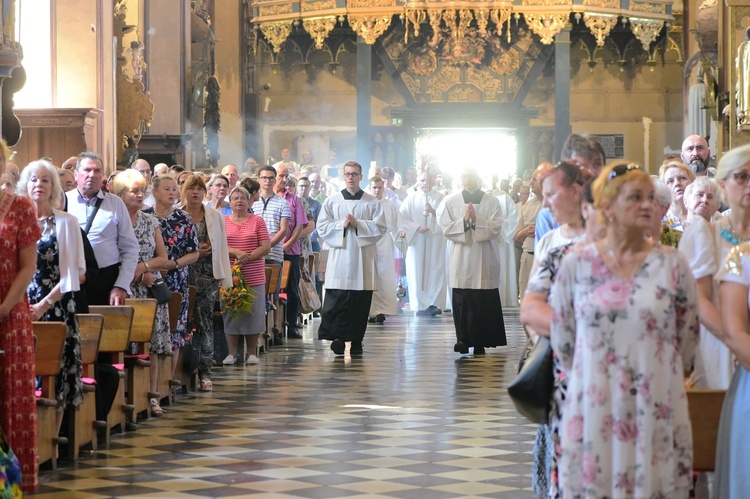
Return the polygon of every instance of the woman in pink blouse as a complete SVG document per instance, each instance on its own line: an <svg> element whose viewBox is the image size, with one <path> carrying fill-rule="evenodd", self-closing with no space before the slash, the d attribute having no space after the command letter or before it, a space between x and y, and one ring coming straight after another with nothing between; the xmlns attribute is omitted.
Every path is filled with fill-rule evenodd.
<svg viewBox="0 0 750 499"><path fill-rule="evenodd" d="M229 354L223 361L223 365L233 365L238 362L239 349L241 336L247 341L247 356L244 360L246 364L257 364L259 360L256 354L259 334L265 331L265 267L264 258L270 251L270 237L263 218L249 212L249 208L258 196L259 184L252 195L245 188L238 186L231 191L228 202L233 212L225 217L227 240L231 265L239 264L246 283L253 289L256 297L252 312L233 317L228 313L224 313L224 330L228 341Z"/></svg>

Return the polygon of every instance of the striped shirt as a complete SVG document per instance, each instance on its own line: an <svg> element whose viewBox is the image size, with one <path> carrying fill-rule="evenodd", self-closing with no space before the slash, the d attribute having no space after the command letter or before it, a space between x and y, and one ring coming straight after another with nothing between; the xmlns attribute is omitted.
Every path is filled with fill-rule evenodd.
<svg viewBox="0 0 750 499"><path fill-rule="evenodd" d="M249 254L260 246L261 242L270 239L268 231L262 218L254 215L250 215L249 219L239 225L231 221L229 216L225 217L226 232L228 247L240 250ZM263 258L244 264L241 268L243 276L249 286L257 286L265 283L265 263ZM234 266L235 260L230 254L230 264Z"/></svg>
<svg viewBox="0 0 750 499"><path fill-rule="evenodd" d="M282 218L291 219L291 212L289 204L285 199L274 194L265 200L262 197L252 205L252 210L254 214L262 217L264 221L271 239L279 230ZM283 252L283 238L279 243L272 247L270 252L266 258L280 263L284 261Z"/></svg>

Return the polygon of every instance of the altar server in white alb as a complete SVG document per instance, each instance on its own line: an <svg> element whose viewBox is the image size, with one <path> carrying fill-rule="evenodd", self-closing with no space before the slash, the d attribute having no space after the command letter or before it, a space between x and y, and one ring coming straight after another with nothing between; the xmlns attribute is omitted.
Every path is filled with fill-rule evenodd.
<svg viewBox="0 0 750 499"><path fill-rule="evenodd" d="M408 188L409 195L402 203L400 210L406 226L408 250L406 256L406 270L410 308L417 311L417 316L432 316L440 314L445 307L447 282L446 261L446 242L436 218L436 209L444 198L443 194L433 187L434 180L430 174L424 172L419 175L415 188Z"/></svg>
<svg viewBox="0 0 750 499"><path fill-rule="evenodd" d="M500 280L499 235L502 229L503 220L499 201L494 196L479 189L479 177L473 170L467 170L461 177L462 191L446 196L438 209L437 217L445 235L452 243L449 268L449 276L452 293L453 316L457 339L454 351L465 355L473 346L475 355L485 354L485 348L507 345L499 291Z"/></svg>
<svg viewBox="0 0 750 499"><path fill-rule="evenodd" d="M384 181L380 176L375 176L370 179L370 190L382 206L387 227L386 234L377 242L378 286L373 293L368 322L381 324L386 321L386 316L398 314L396 291L396 273L394 240L405 237L404 225L398 208L394 202L384 197L385 185Z"/></svg>
<svg viewBox="0 0 750 499"><path fill-rule="evenodd" d="M326 290L318 334L319 339L332 340L331 348L336 355L344 355L346 342L351 342L350 355L359 355L363 353L363 338L365 333L373 292L377 287L377 243L386 231L386 223L381 204L377 199L361 190L359 185L362 177L362 166L351 160L344 165L344 176L345 188L324 201L317 223L319 237L330 246L325 282Z"/></svg>

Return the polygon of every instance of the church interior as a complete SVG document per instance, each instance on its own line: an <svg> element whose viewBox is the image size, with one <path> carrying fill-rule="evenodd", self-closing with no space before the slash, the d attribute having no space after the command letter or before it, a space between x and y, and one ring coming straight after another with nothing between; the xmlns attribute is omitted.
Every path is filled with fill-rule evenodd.
<svg viewBox="0 0 750 499"><path fill-rule="evenodd" d="M609 159L630 159L655 174L666 155L678 153L684 136L698 134L708 139L713 161L728 149L750 142L748 61L740 57L750 21L750 5L741 0L466 0L0 0L2 11L2 134L15 153L12 161L21 167L43 156L57 165L87 149L102 155L106 172L127 167L137 157L208 173L232 163L242 171L249 156L262 165L278 161L282 149L290 148L294 160L310 149L317 164L324 164L334 149L339 160L390 166L402 174L424 157L435 158L445 173L468 164L507 179L544 161L556 162L569 133L589 133L600 141ZM55 470L42 470L37 497L72 498L121 497L534 497L530 477L535 426L518 415L506 394L525 342L516 307L504 310L508 344L482 358L456 357L450 350L454 339L451 318L399 316L381 326L367 328L368 357L335 359L317 338L313 319L301 330L305 339L272 351L260 366L217 368L215 392L178 394L161 419L149 419L73 461L60 460Z"/></svg>

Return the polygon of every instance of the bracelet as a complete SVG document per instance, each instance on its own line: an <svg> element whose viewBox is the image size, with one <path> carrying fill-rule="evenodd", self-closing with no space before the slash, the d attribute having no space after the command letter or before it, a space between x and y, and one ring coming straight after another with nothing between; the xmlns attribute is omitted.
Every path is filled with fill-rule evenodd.
<svg viewBox="0 0 750 499"><path fill-rule="evenodd" d="M144 261L143 264L144 262L144 266L147 270L150 269L150 268L147 262Z"/></svg>
<svg viewBox="0 0 750 499"><path fill-rule="evenodd" d="M180 266L179 263L178 259L176 259L174 260L175 266L175 270L179 269Z"/></svg>

